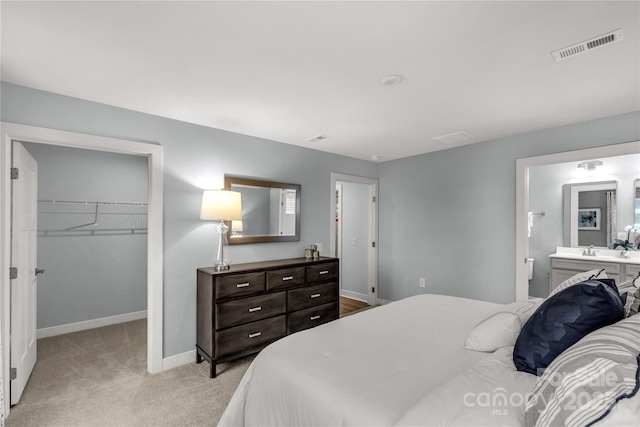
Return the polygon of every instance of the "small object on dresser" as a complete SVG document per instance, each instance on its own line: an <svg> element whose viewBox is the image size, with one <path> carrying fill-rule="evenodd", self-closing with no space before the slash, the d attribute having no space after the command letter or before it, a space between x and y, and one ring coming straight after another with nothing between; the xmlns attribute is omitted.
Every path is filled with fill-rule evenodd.
<svg viewBox="0 0 640 427"><path fill-rule="evenodd" d="M305 258L309 259L313 258L313 250L311 249L305 249Z"/></svg>

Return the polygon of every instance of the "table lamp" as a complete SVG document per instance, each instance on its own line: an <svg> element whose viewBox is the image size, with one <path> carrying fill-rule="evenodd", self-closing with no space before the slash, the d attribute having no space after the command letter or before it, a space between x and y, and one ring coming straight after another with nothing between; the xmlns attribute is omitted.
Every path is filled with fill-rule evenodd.
<svg viewBox="0 0 640 427"><path fill-rule="evenodd" d="M217 255L214 261L214 268L217 270L225 270L229 268L228 245L227 233L229 228L224 221L242 220L241 193L233 191L221 190L205 190L203 193L200 217L201 220L219 220L220 222L215 229L219 235Z"/></svg>

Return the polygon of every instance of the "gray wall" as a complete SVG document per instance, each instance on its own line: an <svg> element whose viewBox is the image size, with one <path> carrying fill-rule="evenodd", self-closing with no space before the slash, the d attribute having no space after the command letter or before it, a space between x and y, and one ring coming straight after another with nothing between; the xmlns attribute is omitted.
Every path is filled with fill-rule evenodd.
<svg viewBox="0 0 640 427"><path fill-rule="evenodd" d="M640 140L640 111L625 114L496 140L383 163L379 166L380 194L379 216L380 220L379 285L381 298L394 300L423 292L446 294L497 302L509 302L515 300L515 261L516 159L585 148ZM418 277L426 277L426 286L424 290L418 287Z"/></svg>
<svg viewBox="0 0 640 427"><path fill-rule="evenodd" d="M302 256L305 248L315 243L322 243L324 248L329 248L330 200L332 196L330 172L335 172L370 177L376 177L377 165L373 163L191 124L13 85L2 83L1 119L8 122L134 140L157 142L163 146L164 154L164 358L193 350L195 345L195 305L196 299L195 272L198 267L211 265L215 254L216 238L215 225L210 221L199 220L202 189L223 188L224 173L242 176L266 178L272 181L296 183L302 185L301 202L301 240L297 242L268 243L230 246L231 263L235 263Z"/></svg>
<svg viewBox="0 0 640 427"><path fill-rule="evenodd" d="M302 184L302 236L300 242L235 245L230 248L231 261L235 263L300 256L309 244L320 243L329 248L329 202L332 195L330 172L379 178L379 297L394 300L423 292L439 293L506 303L515 299L515 162L518 158L631 141L640 140L640 111L377 164L167 119L3 83L1 117L4 121L98 135L157 142L164 146L164 322L164 358L193 350L195 342L195 269L212 263L216 241L214 226L198 219L202 190L222 187L224 173L265 178L276 181ZM418 277L427 278L425 290L418 287Z"/></svg>
<svg viewBox="0 0 640 427"><path fill-rule="evenodd" d="M368 196L369 192L368 185L348 182L339 182L343 185L342 192L342 224L341 285L342 289L367 296L367 282L368 278L366 269L368 252ZM357 242L356 246L352 245L354 237Z"/></svg>
<svg viewBox="0 0 640 427"><path fill-rule="evenodd" d="M132 234L125 230L93 233L79 232L43 231L43 224L56 225L62 220L71 227L85 223L83 216L72 213L56 217L56 221L47 221L46 214L39 214L38 253L38 266L45 269L45 274L38 278L38 329L147 310L147 287L146 278L147 234ZM147 202L148 169L146 157L124 155L61 147L51 145L26 143L25 146L38 163L38 200L49 200ZM99 214L97 228L101 228L104 221L110 223L114 218L106 219ZM45 228L61 230L60 226Z"/></svg>

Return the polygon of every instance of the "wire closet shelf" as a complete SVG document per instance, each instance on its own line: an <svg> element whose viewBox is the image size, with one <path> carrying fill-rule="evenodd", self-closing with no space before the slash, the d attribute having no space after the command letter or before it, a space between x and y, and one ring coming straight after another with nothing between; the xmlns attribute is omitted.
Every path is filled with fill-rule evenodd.
<svg viewBox="0 0 640 427"><path fill-rule="evenodd" d="M147 234L147 222L148 204L139 202L80 201L68 200L38 200L38 234L43 235L84 235L107 234Z"/></svg>

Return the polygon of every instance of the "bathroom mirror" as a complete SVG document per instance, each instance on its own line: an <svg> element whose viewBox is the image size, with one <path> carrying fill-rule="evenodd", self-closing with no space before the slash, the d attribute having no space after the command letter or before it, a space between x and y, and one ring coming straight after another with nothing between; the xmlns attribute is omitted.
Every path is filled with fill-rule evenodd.
<svg viewBox="0 0 640 427"><path fill-rule="evenodd" d="M564 215L564 246L577 247L586 246L605 247L616 238L617 226L616 220L617 214L617 181L604 181L600 182L567 184L563 185Z"/></svg>
<svg viewBox="0 0 640 427"><path fill-rule="evenodd" d="M300 223L301 185L269 181L252 178L225 176L223 187L227 190L241 192L242 208L242 221L231 221L228 237L229 244L239 244L267 242L300 241Z"/></svg>

